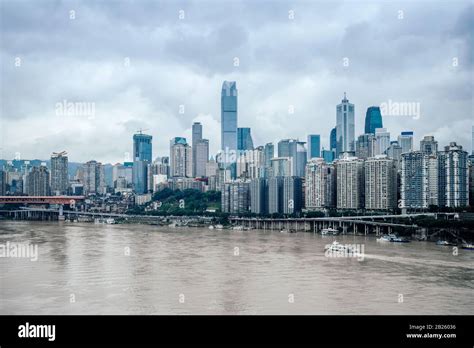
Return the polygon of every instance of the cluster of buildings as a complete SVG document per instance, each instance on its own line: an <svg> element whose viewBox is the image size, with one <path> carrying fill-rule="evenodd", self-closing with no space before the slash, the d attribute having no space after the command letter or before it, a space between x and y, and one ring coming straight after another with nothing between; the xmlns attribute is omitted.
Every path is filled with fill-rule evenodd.
<svg viewBox="0 0 474 348"><path fill-rule="evenodd" d="M355 108L345 94L340 104L336 105L336 123L329 135L329 147L321 147L321 135L309 134L305 142L298 139L283 139L276 143L254 146L250 127L238 127L238 91L235 81L224 81L221 93L221 150L212 157L209 152L209 140L203 137L203 125L196 121L192 126L192 142L183 137L175 137L170 140L169 156L152 158L152 136L139 131L133 135L133 158L129 161L112 165L112 177L107 185L105 167L102 163L92 160L79 166L73 176L68 173L68 158L65 152L53 153L49 163L27 164L20 169L6 166L0 172L0 194L55 195L134 195L136 204L145 204L152 200L152 194L165 188L221 191L222 211L235 214L293 214L302 211L326 211L330 209L384 211L427 209L431 207L465 207L473 203L473 170L474 154L470 156L455 142L440 148L433 136L424 136L418 149L414 149L414 132L403 131L394 139L384 126L379 106L370 106L366 112L364 134L355 137Z"/></svg>

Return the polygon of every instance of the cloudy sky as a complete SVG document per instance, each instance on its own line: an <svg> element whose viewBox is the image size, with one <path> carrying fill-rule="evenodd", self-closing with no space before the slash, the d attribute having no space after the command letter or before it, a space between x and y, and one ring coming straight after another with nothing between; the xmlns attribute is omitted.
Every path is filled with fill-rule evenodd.
<svg viewBox="0 0 474 348"><path fill-rule="evenodd" d="M473 121L473 38L474 22L472 1L376 1L261 1L152 1L22 1L1 0L0 45L1 81L0 158L12 159L17 152L24 159L47 159L53 151L67 150L71 161L99 160L105 162L123 161L131 151L133 133L141 128L153 136L153 157L169 154L169 139L178 135L190 138L192 121L201 121L205 138L210 139L212 154L218 150L220 143L220 92L223 80L236 80L239 93L238 126L252 128L254 144L259 145L287 137L305 139L308 134L321 134L323 146L327 148L329 133L336 120L336 107L346 91L349 101L355 104L356 136L363 132L366 107L390 101L420 103L420 116L388 115L384 117L384 124L394 140L402 130L414 130L416 148L424 135L434 135L442 146L454 140L471 152L471 132ZM73 103L74 109L60 110L63 103ZM93 113L81 108L88 105Z"/></svg>

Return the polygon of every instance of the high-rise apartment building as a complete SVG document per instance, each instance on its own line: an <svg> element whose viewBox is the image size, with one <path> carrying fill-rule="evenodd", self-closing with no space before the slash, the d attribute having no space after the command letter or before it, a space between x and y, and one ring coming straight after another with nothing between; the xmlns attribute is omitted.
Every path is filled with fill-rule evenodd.
<svg viewBox="0 0 474 348"><path fill-rule="evenodd" d="M176 137L170 140L170 177L192 177L192 148L187 144L186 138L180 137Z"/></svg>
<svg viewBox="0 0 474 348"><path fill-rule="evenodd" d="M198 177L198 178L206 176L206 165L209 159L209 140L205 139L202 139L195 143L195 148L193 148L193 164L195 165L194 170L194 177Z"/></svg>
<svg viewBox="0 0 474 348"><path fill-rule="evenodd" d="M431 154L420 151L406 153L401 154L401 183L400 192L401 198L400 207L414 209L426 209L433 205L438 205L438 159L436 155Z"/></svg>
<svg viewBox="0 0 474 348"><path fill-rule="evenodd" d="M360 209L364 207L364 200L365 190L364 186L365 182L364 177L364 161L355 157L344 157L335 161L336 175L337 199L337 209Z"/></svg>
<svg viewBox="0 0 474 348"><path fill-rule="evenodd" d="M223 189L221 193L222 201L222 211L229 213L240 214L249 212L250 202L250 183L247 181L236 180L236 181L227 182L223 184Z"/></svg>
<svg viewBox="0 0 474 348"><path fill-rule="evenodd" d="M66 195L68 191L69 180L68 173L68 158L65 151L58 153L53 153L51 157L51 195Z"/></svg>
<svg viewBox="0 0 474 348"><path fill-rule="evenodd" d="M437 155L438 149L438 143L435 139L434 136L425 136L420 142L420 151L425 154L432 155Z"/></svg>
<svg viewBox="0 0 474 348"><path fill-rule="evenodd" d="M439 166L439 173L438 180L439 192L438 194L439 206L444 207L464 207L469 205L469 178L468 153L462 149L462 146L458 145L454 142L452 142L444 148L444 151L438 152Z"/></svg>
<svg viewBox="0 0 474 348"><path fill-rule="evenodd" d="M38 167L33 165L30 170L26 176L26 194L30 196L50 196L50 174L45 164Z"/></svg>
<svg viewBox="0 0 474 348"><path fill-rule="evenodd" d="M303 194L302 181L301 177L292 176L283 177L283 214L292 214L300 212L302 208L303 199L302 194Z"/></svg>
<svg viewBox="0 0 474 348"><path fill-rule="evenodd" d="M335 207L336 195L336 179L334 167L328 164L321 158L316 158L309 161L306 166L305 187L305 205L307 210L317 210Z"/></svg>
<svg viewBox="0 0 474 348"><path fill-rule="evenodd" d="M364 181L365 179L365 209L370 210L394 210L397 206L397 174L394 160L387 157L387 155L380 155L367 159L364 166L365 170Z"/></svg>
<svg viewBox="0 0 474 348"><path fill-rule="evenodd" d="M359 136L356 142L356 148L355 153L356 157L363 159L366 159L375 155L376 149L376 139L374 134L364 134Z"/></svg>
<svg viewBox="0 0 474 348"><path fill-rule="evenodd" d="M386 153L386 151L390 145L390 133L384 128L376 128L375 131L375 151L374 155L381 155Z"/></svg>
<svg viewBox="0 0 474 348"><path fill-rule="evenodd" d="M405 153L413 151L413 132L411 131L403 131L398 137L398 144L401 148L402 149L402 153Z"/></svg>
<svg viewBox="0 0 474 348"><path fill-rule="evenodd" d="M105 173L103 165L101 163L94 160L92 160L85 163L82 167L82 171L84 190L84 194L105 194L106 189L105 178Z"/></svg>
<svg viewBox="0 0 474 348"><path fill-rule="evenodd" d="M268 199L268 195L267 180L263 178L256 178L251 181L250 186L250 208L252 213L259 214L266 214L268 205L267 201Z"/></svg>

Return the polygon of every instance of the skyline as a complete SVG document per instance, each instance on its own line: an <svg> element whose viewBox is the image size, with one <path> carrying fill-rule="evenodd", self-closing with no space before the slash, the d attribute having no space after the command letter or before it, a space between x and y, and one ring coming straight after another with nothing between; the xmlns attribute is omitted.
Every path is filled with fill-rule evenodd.
<svg viewBox="0 0 474 348"><path fill-rule="evenodd" d="M428 8L420 4L334 3L276 2L270 11L258 5L240 0L224 4L187 2L183 4L147 3L142 9L124 1L119 8L87 1L80 4L42 2L41 7L27 0L19 4L2 2L2 93L0 158L12 159L18 151L24 159L48 159L53 151L67 150L72 160L79 162L95 159L105 163L123 162L125 153L131 153L131 138L138 128L148 129L153 138L153 157L168 155L170 138L181 136L191 141L192 122L202 122L204 138L209 139L211 156L220 148L220 94L223 80L237 81L239 93L239 127L251 127L255 147L287 138L306 139L309 134L321 134L321 147L328 148L330 131L336 124L336 107L345 92L355 107L355 135L363 134L366 108L391 101L420 103L421 117L389 116L383 118L384 125L390 132L393 140L403 131L413 131L416 144L426 135L434 135L442 147L454 140L471 154L472 100L472 24L469 20L474 7L469 1L460 1L458 6L434 3ZM93 103L94 116L58 113L57 105L64 102ZM239 22L228 21L225 13L239 13ZM353 15L339 17L345 10ZM49 34L61 30L61 36ZM127 25L114 26L117 21Z"/></svg>

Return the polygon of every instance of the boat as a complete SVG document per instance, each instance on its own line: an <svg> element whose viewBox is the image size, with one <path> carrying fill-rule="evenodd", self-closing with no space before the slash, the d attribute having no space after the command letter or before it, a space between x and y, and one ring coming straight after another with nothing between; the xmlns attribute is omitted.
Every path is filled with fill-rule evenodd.
<svg viewBox="0 0 474 348"><path fill-rule="evenodd" d="M438 240L436 243L436 245L442 246L446 246L457 245L453 243L446 240Z"/></svg>
<svg viewBox="0 0 474 348"><path fill-rule="evenodd" d="M289 233L291 232L287 229L283 229L279 231L281 232L279 233Z"/></svg>
<svg viewBox="0 0 474 348"><path fill-rule="evenodd" d="M234 225L233 230L244 230L244 227L242 226L235 226Z"/></svg>
<svg viewBox="0 0 474 348"><path fill-rule="evenodd" d="M336 229L330 228L325 228L321 230L321 234L324 235L336 235L340 232Z"/></svg>
<svg viewBox="0 0 474 348"><path fill-rule="evenodd" d="M391 242L391 237L388 235L385 235L381 236L382 237L376 239L376 241L381 242Z"/></svg>
<svg viewBox="0 0 474 348"><path fill-rule="evenodd" d="M215 228L221 230L225 227L224 226L220 224L217 224L216 226L215 224Z"/></svg>
<svg viewBox="0 0 474 348"><path fill-rule="evenodd" d="M411 242L406 238L404 237L400 237L392 233L388 235L390 238L390 242L405 243Z"/></svg>
<svg viewBox="0 0 474 348"><path fill-rule="evenodd" d="M407 238L403 237L399 237L395 235L392 236L390 241L393 242L402 243L406 243L410 242Z"/></svg>
<svg viewBox="0 0 474 348"><path fill-rule="evenodd" d="M106 221L107 224L115 224L115 219L113 218L107 218Z"/></svg>
<svg viewBox="0 0 474 348"><path fill-rule="evenodd" d="M463 243L461 246L462 249L473 250L474 250L474 244L472 243Z"/></svg>
<svg viewBox="0 0 474 348"><path fill-rule="evenodd" d="M214 227L215 226L211 225L210 224L209 229L213 230L211 229L214 229Z"/></svg>

